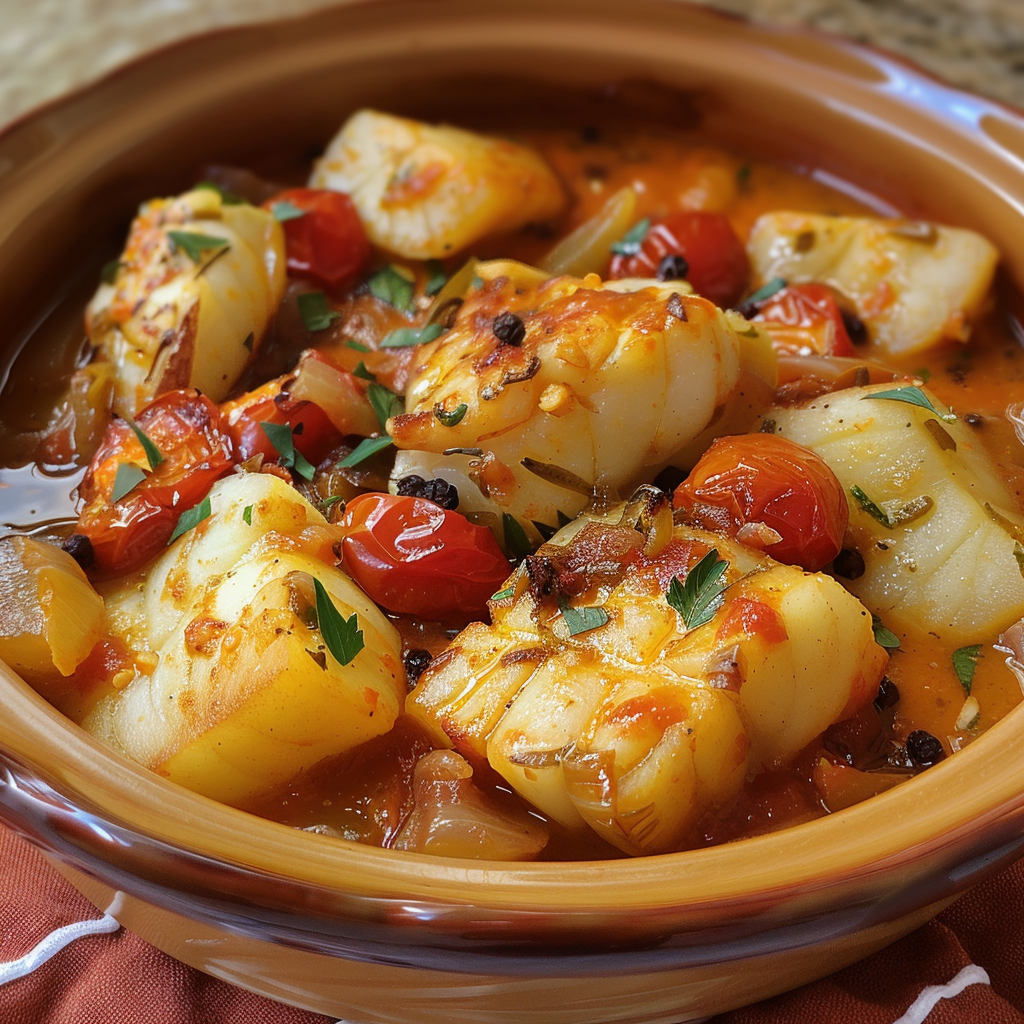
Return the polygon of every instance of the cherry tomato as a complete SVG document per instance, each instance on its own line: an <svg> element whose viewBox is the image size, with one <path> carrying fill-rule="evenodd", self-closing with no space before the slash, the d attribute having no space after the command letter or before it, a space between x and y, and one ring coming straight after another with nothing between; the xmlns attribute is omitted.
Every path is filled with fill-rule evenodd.
<svg viewBox="0 0 1024 1024"><path fill-rule="evenodd" d="M286 203L303 211L303 215L282 220L285 237L288 269L299 276L312 278L331 288L339 288L352 283L362 275L371 255L370 242L352 200L344 193L321 189L295 188L280 192L265 203L265 208L273 210L275 204Z"/></svg>
<svg viewBox="0 0 1024 1024"><path fill-rule="evenodd" d="M793 330L771 330L773 341L787 348L809 348L819 354L842 356L854 356L855 350L841 312L831 288L818 282L785 286L758 305L757 312L749 319L779 325Z"/></svg>
<svg viewBox="0 0 1024 1024"><path fill-rule="evenodd" d="M674 492L673 505L686 510L696 525L725 534L762 549L776 560L817 572L840 552L850 513L844 490L832 470L817 454L778 435L759 433L718 438ZM773 531L781 538L775 542Z"/></svg>
<svg viewBox="0 0 1024 1024"><path fill-rule="evenodd" d="M724 307L731 306L739 300L745 289L749 275L749 261L743 244L724 215L701 211L679 211L652 225L641 243L640 251L633 255L616 255L612 260L609 273L610 278L641 277L655 277L665 257L682 256L687 265L686 278L697 293Z"/></svg>
<svg viewBox="0 0 1024 1024"><path fill-rule="evenodd" d="M426 620L464 623L484 616L488 598L501 588L510 571L510 564L488 529L472 524L460 513L443 509L427 499L370 492L348 502L343 522L346 533L342 543L343 567L375 602L392 612L412 615Z"/></svg>
<svg viewBox="0 0 1024 1024"><path fill-rule="evenodd" d="M94 565L102 571L125 572L138 568L165 548L181 514L202 500L216 480L229 472L238 458L227 425L217 406L193 388L163 394L139 412L135 424L152 441L164 460L151 470L143 446L126 421L117 419L110 424L79 489L85 502L75 532L91 541ZM130 463L144 471L145 477L117 501L111 501L119 466Z"/></svg>

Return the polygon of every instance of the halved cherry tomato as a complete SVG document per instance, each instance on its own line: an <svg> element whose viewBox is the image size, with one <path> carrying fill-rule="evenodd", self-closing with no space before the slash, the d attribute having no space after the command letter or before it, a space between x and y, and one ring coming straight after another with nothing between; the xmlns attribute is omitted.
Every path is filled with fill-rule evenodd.
<svg viewBox="0 0 1024 1024"><path fill-rule="evenodd" d="M674 491L673 506L685 509L696 525L732 536L752 546L760 547L775 560L816 571L831 561L841 549L850 513L844 490L832 470L817 454L779 435L760 433L719 438L713 442L689 475Z"/></svg>
<svg viewBox="0 0 1024 1024"><path fill-rule="evenodd" d="M855 350L840 309L831 288L822 283L805 283L785 286L767 298L749 319L774 325L769 331L774 344L791 350L810 349L818 354L842 356L854 356Z"/></svg>
<svg viewBox="0 0 1024 1024"><path fill-rule="evenodd" d="M389 611L447 623L463 623L485 616L487 599L503 585L511 566L489 530L471 523L460 513L443 509L427 499L370 492L348 502L343 522L345 534L342 544L343 567L374 601Z"/></svg>
<svg viewBox="0 0 1024 1024"><path fill-rule="evenodd" d="M749 276L749 261L743 244L724 215L702 211L679 211L652 225L641 243L640 251L633 255L616 255L612 260L609 273L610 278L641 277L656 277L662 260L669 256L682 256L688 266L686 277L697 293L724 307L735 304L744 292Z"/></svg>
<svg viewBox="0 0 1024 1024"><path fill-rule="evenodd" d="M139 567L165 548L181 514L203 500L215 481L229 472L238 459L226 422L217 406L193 388L163 394L139 412L135 422L164 458L152 471L142 445L126 421L117 418L110 424L79 489L85 502L75 532L91 541L95 567L103 571L126 572ZM115 503L111 500L119 466L129 462L146 472L145 478Z"/></svg>
<svg viewBox="0 0 1024 1024"><path fill-rule="evenodd" d="M287 266L289 270L299 276L312 278L331 288L340 288L357 280L365 269L371 254L370 242L352 200L345 193L311 188L295 188L281 192L264 203L264 208L272 210L277 203L287 203L303 211L303 215L282 220L286 243Z"/></svg>

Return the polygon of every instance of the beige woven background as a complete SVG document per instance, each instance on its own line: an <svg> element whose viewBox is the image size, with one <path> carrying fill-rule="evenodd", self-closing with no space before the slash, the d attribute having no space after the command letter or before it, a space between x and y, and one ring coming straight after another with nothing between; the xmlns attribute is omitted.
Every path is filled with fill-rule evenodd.
<svg viewBox="0 0 1024 1024"><path fill-rule="evenodd" d="M139 54L206 29L304 13L330 4L334 0L0 0L0 125L32 107L96 77ZM1024 0L713 0L710 5L778 24L808 24L898 51L954 82L1024 107Z"/></svg>

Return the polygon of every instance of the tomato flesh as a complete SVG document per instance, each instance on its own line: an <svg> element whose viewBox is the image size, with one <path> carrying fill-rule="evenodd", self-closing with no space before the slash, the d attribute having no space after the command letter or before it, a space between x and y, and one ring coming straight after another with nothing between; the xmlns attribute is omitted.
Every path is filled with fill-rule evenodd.
<svg viewBox="0 0 1024 1024"><path fill-rule="evenodd" d="M686 479L674 491L673 505L686 510L695 525L736 537L753 546L759 546L778 561L816 571L830 562L841 549L849 518L849 508L842 485L824 461L813 452L778 435L758 433L716 439ZM766 527L759 540L758 528ZM769 531L779 534L776 541Z"/></svg>
<svg viewBox="0 0 1024 1024"><path fill-rule="evenodd" d="M345 534L342 544L343 567L369 596L388 611L446 623L464 623L485 616L488 597L501 588L510 571L510 564L488 529L473 524L458 512L447 510L427 499L370 492L348 502L343 523Z"/></svg>
<svg viewBox="0 0 1024 1024"><path fill-rule="evenodd" d="M612 259L609 276L614 279L630 277L655 277L663 259L668 256L682 256L688 265L687 279L697 293L724 307L734 305L744 293L750 273L749 260L744 246L725 215L701 211L679 211L652 225L648 230L637 253L630 255L617 255Z"/></svg>
<svg viewBox="0 0 1024 1024"><path fill-rule="evenodd" d="M759 305L751 320L780 325L792 331L771 331L773 341L787 349L810 349L819 354L849 357L855 355L855 350L838 304L832 291L827 285L813 282L786 286L774 293Z"/></svg>
<svg viewBox="0 0 1024 1024"><path fill-rule="evenodd" d="M295 188L278 193L263 205L272 211L280 204L288 204L302 211L302 215L281 220L285 235L288 270L298 276L311 278L330 288L339 289L356 281L367 267L371 253L370 242L354 204L347 194L323 189Z"/></svg>
<svg viewBox="0 0 1024 1024"><path fill-rule="evenodd" d="M80 493L85 502L75 532L90 539L95 567L106 572L128 572L142 565L165 548L181 514L202 500L216 480L228 473L238 458L223 414L213 402L192 388L165 393L140 411L136 419L137 426L154 443L164 460L150 470L143 446L125 420L112 420L80 486ZM127 462L144 470L146 477L115 503L112 499L118 468Z"/></svg>

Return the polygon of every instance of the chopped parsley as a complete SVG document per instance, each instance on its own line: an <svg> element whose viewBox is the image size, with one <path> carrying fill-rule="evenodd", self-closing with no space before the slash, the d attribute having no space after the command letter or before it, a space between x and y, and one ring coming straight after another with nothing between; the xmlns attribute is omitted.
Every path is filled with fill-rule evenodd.
<svg viewBox="0 0 1024 1024"><path fill-rule="evenodd" d="M251 504L245 506L242 513L243 520L246 524L251 526L252 520L253 505Z"/></svg>
<svg viewBox="0 0 1024 1024"><path fill-rule="evenodd" d="M380 348L390 348L411 347L427 343L434 340L444 332L445 328L440 323L431 323L420 329L412 328L397 328L384 337L380 344Z"/></svg>
<svg viewBox="0 0 1024 1024"><path fill-rule="evenodd" d="M321 292L308 292L297 295L297 303L300 315L306 330L313 332L325 330L336 320L340 318L340 314L331 308L325 294Z"/></svg>
<svg viewBox="0 0 1024 1024"><path fill-rule="evenodd" d="M345 346L358 352L367 353L372 351L369 346L355 339L345 339Z"/></svg>
<svg viewBox="0 0 1024 1024"><path fill-rule="evenodd" d="M400 414L404 411L404 401L385 386L374 381L369 386L367 390L367 398L377 416L381 428L385 428L388 419L392 416Z"/></svg>
<svg viewBox="0 0 1024 1024"><path fill-rule="evenodd" d="M315 469L295 447L293 430L290 424L278 424L261 421L260 425L268 439L277 451L279 455L278 464L284 468L291 469L307 481L312 479L315 473Z"/></svg>
<svg viewBox="0 0 1024 1024"><path fill-rule="evenodd" d="M172 231L167 233L174 252L182 251L194 263L200 263L203 253L211 250L229 247L228 239L196 232Z"/></svg>
<svg viewBox="0 0 1024 1024"><path fill-rule="evenodd" d="M898 649L900 646L900 640L898 636L884 625L878 616L872 614L872 626L875 642L880 646L887 649Z"/></svg>
<svg viewBox="0 0 1024 1024"><path fill-rule="evenodd" d="M211 512L211 505L209 495L199 503L181 514L174 529L167 543L169 545L181 536L193 529L210 516Z"/></svg>
<svg viewBox="0 0 1024 1024"><path fill-rule="evenodd" d="M146 478L146 474L140 467L133 463L120 463L117 469L110 498L111 502L116 503Z"/></svg>
<svg viewBox="0 0 1024 1024"><path fill-rule="evenodd" d="M287 221L301 218L306 216L307 211L303 210L287 200L280 200L271 204L270 209L271 214L277 221L282 223Z"/></svg>
<svg viewBox="0 0 1024 1024"><path fill-rule="evenodd" d="M974 644L959 648L953 652L951 657L954 670L966 695L971 696L973 680L978 661L982 656L982 644Z"/></svg>
<svg viewBox="0 0 1024 1024"><path fill-rule="evenodd" d="M389 435L385 434L374 438L365 438L346 456L336 464L337 468L347 468L357 465L394 443Z"/></svg>
<svg viewBox="0 0 1024 1024"><path fill-rule="evenodd" d="M939 418L948 422L956 420L956 415L952 413L940 413L926 394L915 384L877 392L862 396L861 400L875 399L897 401L917 406L931 412Z"/></svg>
<svg viewBox="0 0 1024 1024"><path fill-rule="evenodd" d="M104 284L111 285L115 283L119 271L125 264L119 259L114 259L105 263L101 269L101 280Z"/></svg>
<svg viewBox="0 0 1024 1024"><path fill-rule="evenodd" d="M130 418L124 416L124 421L129 427L139 441L146 456L150 469L154 470L164 461L164 457L155 444Z"/></svg>
<svg viewBox="0 0 1024 1024"><path fill-rule="evenodd" d="M444 409L440 404L434 406L434 415L445 427L453 427L460 423L465 416L468 410L468 405L465 403L461 403L454 409L449 411Z"/></svg>
<svg viewBox="0 0 1024 1024"><path fill-rule="evenodd" d="M724 601L724 593L729 585L722 580L729 563L719 558L717 549L713 548L691 569L682 583L674 576L666 595L666 600L680 615L689 630L708 623Z"/></svg>
<svg viewBox="0 0 1024 1024"><path fill-rule="evenodd" d="M448 280L448 276L439 260L431 259L426 262L426 269L429 276L424 287L424 292L426 296L431 297L437 294L444 286Z"/></svg>
<svg viewBox="0 0 1024 1024"><path fill-rule="evenodd" d="M567 604L564 600L559 600L559 607L570 636L574 636L600 627L608 622L609 617L602 607L585 607L575 608Z"/></svg>
<svg viewBox="0 0 1024 1024"><path fill-rule="evenodd" d="M611 244L610 249L613 254L627 256L633 256L639 253L643 242L651 226L651 218L645 218L636 224L620 239Z"/></svg>
<svg viewBox="0 0 1024 1024"><path fill-rule="evenodd" d="M314 577L313 582L315 591L317 624L328 650L336 661L342 666L349 665L365 646L362 631L359 627L356 612L346 619L338 610L323 584Z"/></svg>
<svg viewBox="0 0 1024 1024"><path fill-rule="evenodd" d="M398 310L407 314L412 313L414 309L414 280L409 272L392 264L389 264L368 278L367 285L372 295Z"/></svg>
<svg viewBox="0 0 1024 1024"><path fill-rule="evenodd" d="M376 375L367 369L364 361L360 360L355 368L352 372L353 376L370 381L376 381Z"/></svg>
<svg viewBox="0 0 1024 1024"><path fill-rule="evenodd" d="M515 590L514 586L509 586L491 595L489 601L501 601L513 596Z"/></svg>
<svg viewBox="0 0 1024 1024"><path fill-rule="evenodd" d="M780 277L774 277L754 292L746 299L744 305L749 304L755 306L765 301L787 286L787 281Z"/></svg>
<svg viewBox="0 0 1024 1024"><path fill-rule="evenodd" d="M507 512L502 512L502 524L505 546L513 555L517 559L521 559L530 554L532 550L532 545L522 525L514 516Z"/></svg>

